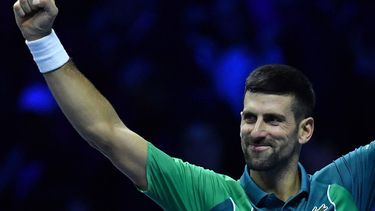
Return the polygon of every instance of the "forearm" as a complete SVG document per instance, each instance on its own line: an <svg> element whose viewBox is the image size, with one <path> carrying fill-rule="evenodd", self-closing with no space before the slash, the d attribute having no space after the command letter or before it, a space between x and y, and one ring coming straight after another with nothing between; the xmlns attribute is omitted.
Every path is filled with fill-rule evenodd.
<svg viewBox="0 0 375 211"><path fill-rule="evenodd" d="M52 93L63 112L77 131L88 141L96 141L103 132L111 130L111 127L117 126L122 127L124 126L112 106L100 93L88 79L80 73L72 61L70 61L57 70L49 73L43 74Z"/></svg>
<svg viewBox="0 0 375 211"><path fill-rule="evenodd" d="M57 70L43 74L51 91L60 107L73 126L88 143L108 157L116 167L120 169L125 174L136 184L143 189L147 189L146 172L147 142L141 137L126 127L122 122L109 102L100 93L89 80L80 73L72 61L70 61Z"/></svg>
<svg viewBox="0 0 375 211"><path fill-rule="evenodd" d="M111 105L98 91L89 80L80 73L72 61L68 61L69 57L56 35L52 29L52 25L58 11L54 0L42 0L38 1L24 0L17 0L13 7L17 24L27 42L27 44L40 71L44 76L51 91L63 112L77 131L94 147L99 150L104 154L125 174L136 184L143 189L147 188L146 170L147 148L147 142L140 136L127 128L122 122Z"/></svg>

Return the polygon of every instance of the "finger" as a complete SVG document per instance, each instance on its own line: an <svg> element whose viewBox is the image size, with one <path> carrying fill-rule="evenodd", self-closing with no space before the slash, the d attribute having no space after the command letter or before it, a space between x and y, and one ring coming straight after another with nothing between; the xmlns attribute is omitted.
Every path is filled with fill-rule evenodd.
<svg viewBox="0 0 375 211"><path fill-rule="evenodd" d="M13 9L16 16L23 17L25 16L25 13L21 7L19 1L18 1L13 5Z"/></svg>
<svg viewBox="0 0 375 211"><path fill-rule="evenodd" d="M58 10L55 4L55 1L53 0L32 0L32 4L37 7L42 8L48 13L53 15L57 15Z"/></svg>
<svg viewBox="0 0 375 211"><path fill-rule="evenodd" d="M27 0L27 2L29 6L31 9L32 10L34 11L38 9L38 7L37 6L33 4L33 0Z"/></svg>
<svg viewBox="0 0 375 211"><path fill-rule="evenodd" d="M19 1L16 1L14 5L13 4L13 9L16 16L24 17L25 15L25 13L21 7Z"/></svg>
<svg viewBox="0 0 375 211"><path fill-rule="evenodd" d="M25 13L26 14L32 13L30 12L32 11L30 7L30 6L27 1L28 0L19 0L21 8L22 8Z"/></svg>

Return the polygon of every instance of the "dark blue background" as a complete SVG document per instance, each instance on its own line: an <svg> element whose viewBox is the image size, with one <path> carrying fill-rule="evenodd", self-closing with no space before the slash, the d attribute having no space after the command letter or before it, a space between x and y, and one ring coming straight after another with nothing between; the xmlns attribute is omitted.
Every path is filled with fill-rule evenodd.
<svg viewBox="0 0 375 211"><path fill-rule="evenodd" d="M266 63L286 63L303 70L311 79L317 92L316 129L313 139L303 148L301 159L307 170L312 173L341 155L374 139L374 109L375 72L374 5L361 1L297 1L245 0L171 1L145 0L136 1L97 0L93 1L57 1L60 13L56 20L54 28L68 52L80 69L111 102L125 123L132 129L171 155L237 178L241 175L244 163L240 147L239 126L244 80L253 68ZM1 58L0 84L1 104L0 187L0 210L65 210L74 211L97 210L160 210L155 203L139 192L106 158L86 144L72 128L51 97L15 23L12 11L13 1L5 0L0 2Z"/></svg>

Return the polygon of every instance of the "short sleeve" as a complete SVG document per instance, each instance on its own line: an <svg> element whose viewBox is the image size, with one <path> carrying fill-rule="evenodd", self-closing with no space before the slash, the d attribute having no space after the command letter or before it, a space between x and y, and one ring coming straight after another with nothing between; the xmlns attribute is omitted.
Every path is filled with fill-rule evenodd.
<svg viewBox="0 0 375 211"><path fill-rule="evenodd" d="M146 191L143 192L163 208L167 210L209 210L218 203L225 200L228 194L228 191L224 184L229 180L230 182L234 180L227 176L215 173L215 172L188 163L176 158L170 156L158 149L149 142L148 150L147 171L146 169L148 186Z"/></svg>
<svg viewBox="0 0 375 211"><path fill-rule="evenodd" d="M336 183L346 188L351 194L359 210L371 210L375 208L375 140L369 144L358 148L351 152L339 158L332 163L315 174L313 176L319 177L321 181L324 181L332 183Z"/></svg>

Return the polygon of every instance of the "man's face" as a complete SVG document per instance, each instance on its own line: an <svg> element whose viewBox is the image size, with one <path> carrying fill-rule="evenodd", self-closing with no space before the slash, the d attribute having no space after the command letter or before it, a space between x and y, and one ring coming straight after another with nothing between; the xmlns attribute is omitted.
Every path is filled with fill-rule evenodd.
<svg viewBox="0 0 375 211"><path fill-rule="evenodd" d="M298 161L300 145L298 142L298 128L292 108L294 97L290 95L278 95L246 92L244 100L244 108L241 114L241 125L240 130L241 144L246 163L250 169L258 171L266 171L282 165L287 165L292 161Z"/></svg>

